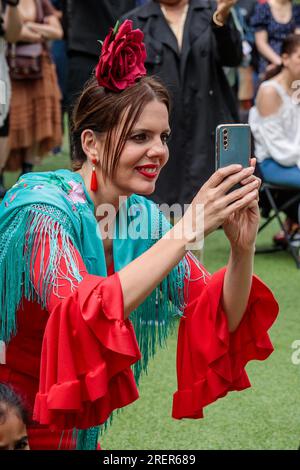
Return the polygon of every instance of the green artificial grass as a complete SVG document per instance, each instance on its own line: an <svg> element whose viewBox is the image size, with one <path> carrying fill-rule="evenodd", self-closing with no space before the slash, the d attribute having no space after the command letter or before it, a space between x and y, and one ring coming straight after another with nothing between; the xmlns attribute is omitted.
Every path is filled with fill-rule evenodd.
<svg viewBox="0 0 300 470"><path fill-rule="evenodd" d="M299 305L300 275L291 256L285 252L271 254L256 255L255 264L255 271L272 289L280 305L280 315L270 334L276 351L265 361L251 363L246 367L253 387L241 392L233 392L206 408L204 419L176 421L171 418L172 395L176 388L175 364L176 344L176 334L169 338L166 348L158 352L154 360L150 364L148 375L142 378L140 386L140 399L126 408L114 418L112 425L101 438L102 449L125 449L172 449L296 449L300 444L300 365L294 365L291 360L293 350L291 346L294 340L300 339L300 310ZM228 256L228 244L222 231L219 230L208 237L205 244L204 261L206 267L213 272L225 264ZM66 147L62 154L44 159L37 171L42 171L70 166ZM270 243L272 234L279 228L274 224L258 236L258 245ZM14 184L17 174L6 175L6 183Z"/></svg>
<svg viewBox="0 0 300 470"><path fill-rule="evenodd" d="M56 155L51 155L46 157L42 159L40 165L34 166L34 172L45 171L50 171L59 169L64 168L70 168L70 163L68 151L66 144L65 144L62 150L62 152ZM17 172L5 172L4 177L5 187L9 188L16 182L20 174L20 170Z"/></svg>
<svg viewBox="0 0 300 470"><path fill-rule="evenodd" d="M297 449L300 439L300 366L293 365L291 361L292 350L291 345L295 339L300 339L300 330L298 296L298 287L300 275L291 257L284 252L265 255L257 255L255 261L255 271L272 289L280 305L280 316L271 331L271 336L275 349L274 353L264 362L255 361L248 364L247 370L252 384L251 388L241 392L232 392L205 409L205 419L176 421L171 418L172 394L176 390L175 367L176 335L170 338L166 349L159 352L150 366L148 375L142 379L140 390L141 398L117 416L112 426L102 438L103 449L283 449ZM208 237L205 245L204 260L206 267L212 272L225 264L228 254L228 245L221 230ZM272 232L259 236L259 242L270 242Z"/></svg>

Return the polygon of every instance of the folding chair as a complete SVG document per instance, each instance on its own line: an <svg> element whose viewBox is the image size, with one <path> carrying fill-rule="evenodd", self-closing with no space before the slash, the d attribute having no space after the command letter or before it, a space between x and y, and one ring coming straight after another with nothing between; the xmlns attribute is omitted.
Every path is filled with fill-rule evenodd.
<svg viewBox="0 0 300 470"><path fill-rule="evenodd" d="M259 170L259 165L257 165L257 174L262 179L262 183L260 191L261 199L269 204L269 208L261 207L261 215L267 220L260 225L258 232L259 233L276 218L284 235L284 241L286 246L276 246L263 248L259 246L256 250L256 254L265 253L271 253L278 251L286 250L290 252L296 263L297 268L300 269L300 239L297 238L298 230L294 231L293 233L289 233L286 227L285 227L281 212L284 212L294 204L300 204L300 189L281 185L277 185L264 181ZM283 202L278 204L275 197L280 193L281 195L288 194L288 199Z"/></svg>

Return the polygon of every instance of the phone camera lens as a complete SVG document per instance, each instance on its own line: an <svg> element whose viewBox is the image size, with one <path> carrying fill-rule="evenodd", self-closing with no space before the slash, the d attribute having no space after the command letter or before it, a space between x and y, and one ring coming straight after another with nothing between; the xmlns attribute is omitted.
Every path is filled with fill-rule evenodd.
<svg viewBox="0 0 300 470"><path fill-rule="evenodd" d="M229 129L225 128L222 133L223 135L223 147L225 151L228 150L228 130Z"/></svg>

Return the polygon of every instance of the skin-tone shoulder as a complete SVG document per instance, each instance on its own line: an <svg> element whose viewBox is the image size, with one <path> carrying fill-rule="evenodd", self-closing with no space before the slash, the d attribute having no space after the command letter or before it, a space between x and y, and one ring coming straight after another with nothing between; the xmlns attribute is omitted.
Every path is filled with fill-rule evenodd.
<svg viewBox="0 0 300 470"><path fill-rule="evenodd" d="M292 96L294 90L293 83L299 79L300 73L300 46L296 42L290 53L283 53L281 57L282 63L282 70L272 79L276 82L284 89L288 96ZM256 106L261 116L265 117L277 113L282 103L282 99L279 95L278 92L274 86L260 86L256 100Z"/></svg>
<svg viewBox="0 0 300 470"><path fill-rule="evenodd" d="M256 100L256 106L259 112L262 117L266 117L277 113L280 108L282 104L282 100L275 88L272 86L260 87Z"/></svg>

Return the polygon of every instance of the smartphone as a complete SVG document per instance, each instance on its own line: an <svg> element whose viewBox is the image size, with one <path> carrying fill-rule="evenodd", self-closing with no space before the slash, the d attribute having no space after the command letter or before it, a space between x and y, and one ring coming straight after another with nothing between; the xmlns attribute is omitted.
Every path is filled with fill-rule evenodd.
<svg viewBox="0 0 300 470"><path fill-rule="evenodd" d="M251 135L250 126L247 124L222 124L216 127L216 169L233 164L240 164L244 167L250 166L251 150Z"/></svg>

